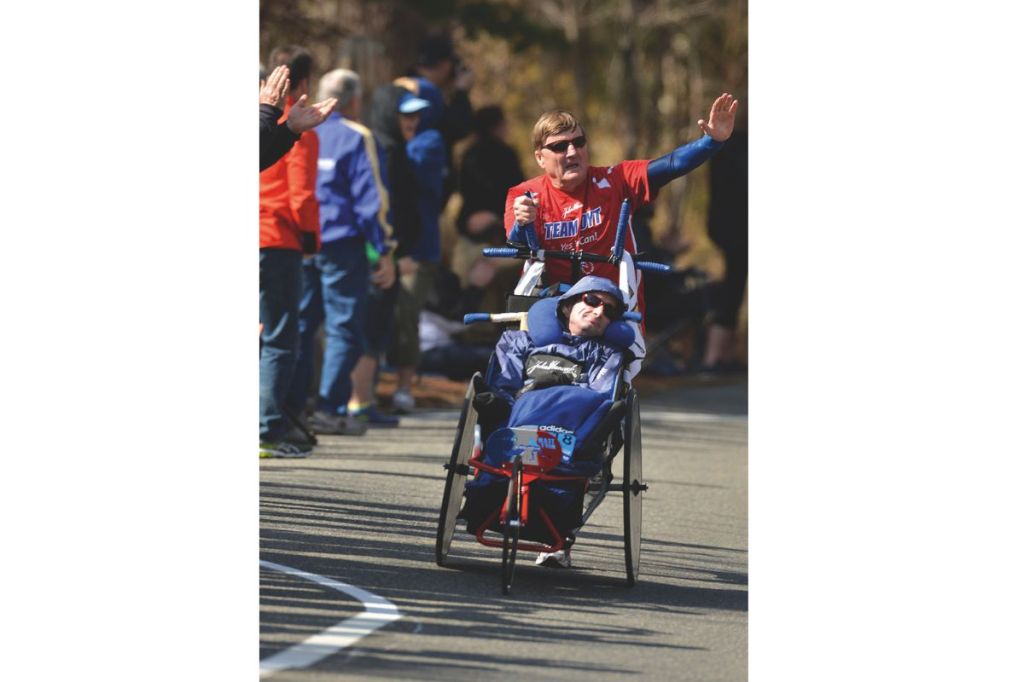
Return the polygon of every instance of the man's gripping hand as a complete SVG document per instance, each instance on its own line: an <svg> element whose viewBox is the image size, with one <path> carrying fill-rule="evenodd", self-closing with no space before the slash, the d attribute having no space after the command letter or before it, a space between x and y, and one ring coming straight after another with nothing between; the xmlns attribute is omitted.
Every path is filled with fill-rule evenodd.
<svg viewBox="0 0 1024 682"><path fill-rule="evenodd" d="M522 224L531 224L535 222L537 218L537 209L539 206L539 199L523 195L516 198L513 203L513 214L517 223Z"/></svg>

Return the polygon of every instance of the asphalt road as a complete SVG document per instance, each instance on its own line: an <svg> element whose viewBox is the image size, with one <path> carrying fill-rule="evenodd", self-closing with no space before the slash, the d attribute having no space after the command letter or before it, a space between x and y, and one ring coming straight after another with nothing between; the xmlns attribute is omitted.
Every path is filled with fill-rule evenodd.
<svg viewBox="0 0 1024 682"><path fill-rule="evenodd" d="M533 566L529 555L521 555L511 596L500 592L500 550L483 547L461 532L452 544L449 566L439 568L434 561L434 542L444 483L443 463L449 458L458 414L453 411L420 412L404 419L399 429L374 430L364 437L322 437L314 455L306 460L261 460L261 560L261 564L260 663L290 661L296 646L314 636L301 651L319 659L309 667L276 669L267 679L313 681L371 679L461 680L536 679L584 679L745 680L747 676L747 388L742 384L690 387L641 399L644 476L650 487L644 498L642 554L639 581L632 589L625 585L621 495L609 495L580 534L573 552L573 569L561 570ZM338 624L364 612L362 601L323 581L337 581L389 600L401 617L372 623L377 629L338 650L367 620L350 621L339 629ZM282 566L304 572L303 576L282 571Z"/></svg>

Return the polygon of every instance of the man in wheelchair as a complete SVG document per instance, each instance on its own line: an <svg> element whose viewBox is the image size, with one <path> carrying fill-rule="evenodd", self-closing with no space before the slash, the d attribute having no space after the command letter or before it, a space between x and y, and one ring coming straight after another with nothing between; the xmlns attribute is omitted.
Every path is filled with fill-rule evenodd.
<svg viewBox="0 0 1024 682"><path fill-rule="evenodd" d="M511 429L525 425L543 427L550 432L572 434L571 443L580 444L564 456L555 473L579 477L571 481L537 481L532 501L544 508L561 535L569 536L565 551L539 555L537 564L568 567L571 531L579 526L586 479L598 474L602 467L603 443L613 425L604 419L622 387L621 373L631 358L628 349L635 335L631 327L619 319L626 308L620 290L609 280L593 275L583 277L561 297L542 299L531 307L527 319L528 331L505 331L497 344L489 382L479 382L473 403L481 428L484 462L497 466L509 458L515 444ZM467 520L467 530L473 533L503 499L508 480L482 471L466 485L466 503L460 515ZM539 540L550 540L549 532L541 526L533 530Z"/></svg>

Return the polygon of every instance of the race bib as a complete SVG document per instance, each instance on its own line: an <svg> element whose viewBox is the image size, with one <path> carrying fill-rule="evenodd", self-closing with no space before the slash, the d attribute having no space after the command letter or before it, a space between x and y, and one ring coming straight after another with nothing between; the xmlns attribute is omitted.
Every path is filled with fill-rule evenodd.
<svg viewBox="0 0 1024 682"><path fill-rule="evenodd" d="M571 460L577 438L573 432L553 425L547 426L521 426L512 428L515 439L515 449L522 457L523 463L536 466L540 466L546 469L556 467L559 463L568 464Z"/></svg>

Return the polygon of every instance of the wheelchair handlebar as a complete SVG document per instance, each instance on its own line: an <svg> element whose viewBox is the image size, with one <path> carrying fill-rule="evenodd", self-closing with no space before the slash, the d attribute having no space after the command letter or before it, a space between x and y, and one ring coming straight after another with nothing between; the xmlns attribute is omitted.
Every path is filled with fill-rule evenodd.
<svg viewBox="0 0 1024 682"><path fill-rule="evenodd" d="M634 266L639 270L643 270L652 272L669 273L673 271L673 266L655 262L641 261L635 261Z"/></svg>
<svg viewBox="0 0 1024 682"><path fill-rule="evenodd" d="M521 312L519 313L473 313L465 314L463 318L463 324L468 325L479 322L490 322L503 323L520 322L527 314ZM643 319L641 313L634 311L628 311L623 314L621 318L622 320L639 322Z"/></svg>
<svg viewBox="0 0 1024 682"><path fill-rule="evenodd" d="M529 258L536 257L569 260L577 259L593 262L610 262L609 257L583 252L569 252L548 250L536 251L524 246L525 247L486 247L482 249L482 254L486 257ZM656 262L642 261L634 261L635 269L658 273L673 273L673 266Z"/></svg>
<svg viewBox="0 0 1024 682"><path fill-rule="evenodd" d="M619 218L616 230L615 239L612 251L612 258L614 263L618 263L621 260L624 248L626 229L628 225L630 214L630 201L628 198L623 200L620 210Z"/></svg>
<svg viewBox="0 0 1024 682"><path fill-rule="evenodd" d="M482 252L485 257L516 257L520 255L520 250L514 247L485 247Z"/></svg>
<svg viewBox="0 0 1024 682"><path fill-rule="evenodd" d="M526 312L513 312L511 313L473 313L465 314L463 318L463 324L468 325L478 322L513 323L522 323L526 316Z"/></svg>

